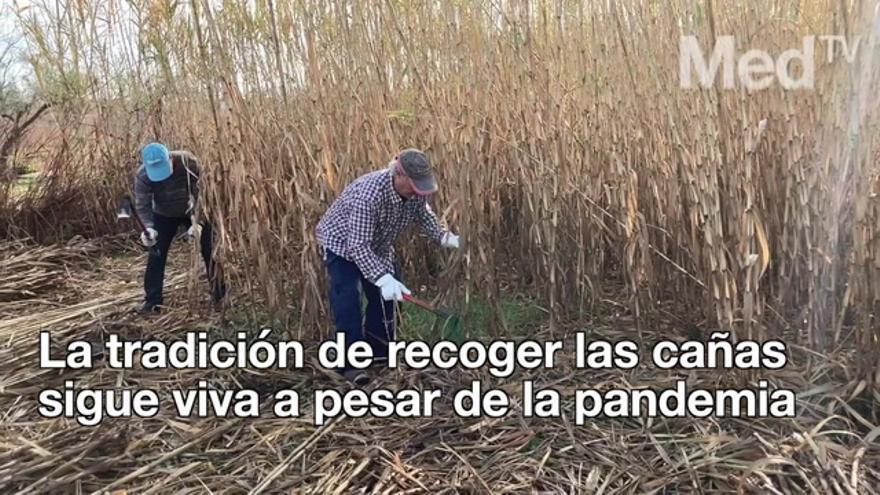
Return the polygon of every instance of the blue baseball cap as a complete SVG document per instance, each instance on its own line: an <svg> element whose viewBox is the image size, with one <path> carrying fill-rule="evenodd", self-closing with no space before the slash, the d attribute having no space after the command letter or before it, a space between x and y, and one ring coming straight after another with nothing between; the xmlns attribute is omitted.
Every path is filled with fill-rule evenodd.
<svg viewBox="0 0 880 495"><path fill-rule="evenodd" d="M146 173L149 179L154 182L163 181L172 175L172 166L168 149L163 144L153 142L145 146L142 151L142 159Z"/></svg>

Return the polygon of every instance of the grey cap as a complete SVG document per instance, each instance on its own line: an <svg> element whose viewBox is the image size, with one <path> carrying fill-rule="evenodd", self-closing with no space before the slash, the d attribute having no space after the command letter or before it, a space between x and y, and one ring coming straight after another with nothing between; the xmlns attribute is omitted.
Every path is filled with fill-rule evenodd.
<svg viewBox="0 0 880 495"><path fill-rule="evenodd" d="M400 152L396 158L403 169L404 173L412 180L416 192L421 195L427 195L436 192L438 188L436 180L433 174L431 165L425 153L417 149L409 148Z"/></svg>

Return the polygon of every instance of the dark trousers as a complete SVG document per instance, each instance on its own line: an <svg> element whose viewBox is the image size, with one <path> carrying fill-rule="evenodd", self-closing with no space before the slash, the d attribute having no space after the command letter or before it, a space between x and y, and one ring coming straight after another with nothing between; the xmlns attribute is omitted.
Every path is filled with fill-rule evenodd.
<svg viewBox="0 0 880 495"><path fill-rule="evenodd" d="M329 250L325 250L325 264L330 278L329 299L336 332L344 332L346 345L356 341L365 341L371 346L374 357L388 357L388 343L395 338L395 301L383 301L379 288L364 277L356 264L335 254ZM366 299L366 309L362 312L362 294ZM346 365L342 371L352 368Z"/></svg>
<svg viewBox="0 0 880 495"><path fill-rule="evenodd" d="M163 301L163 293L164 277L168 251L177 232L181 225L188 229L191 225L190 217L170 217L154 214L154 227L157 232L157 242L149 254L144 278L145 300L146 305L161 305ZM200 249L206 267L208 279L211 283L212 295L215 301L221 299L225 293L225 287L217 272L217 268L212 259L213 240L210 222L201 222L202 230L200 240Z"/></svg>

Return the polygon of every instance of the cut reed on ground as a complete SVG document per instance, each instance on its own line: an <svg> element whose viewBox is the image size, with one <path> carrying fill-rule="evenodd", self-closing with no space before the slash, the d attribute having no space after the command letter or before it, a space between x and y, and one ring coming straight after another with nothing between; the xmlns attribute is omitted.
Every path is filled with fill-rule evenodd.
<svg viewBox="0 0 880 495"><path fill-rule="evenodd" d="M87 340L97 348L111 337L179 342L186 331L205 330L214 338L231 338L237 330L212 312L175 307L155 319L133 318L126 310L140 298L140 284L131 282L141 271L142 256L118 256L119 247L79 244L80 248L95 248L92 264L79 265L72 259L64 282L42 295L66 302L63 306L46 310L34 301L14 317L5 317L4 301L0 305L0 493L54 494L59 493L369 493L503 493L560 492L625 494L666 492L876 494L880 483L880 428L863 401L853 401L865 384L846 380L848 361L832 357L810 367L805 349L791 348L791 362L782 370L741 375L696 369L687 374L688 388L754 387L759 379L771 379L775 387L798 390L797 418L748 417L594 418L579 426L575 415L576 389L674 388L675 374L649 365L628 369L578 369L569 336L552 369L516 369L511 377L497 377L488 369L413 369L406 366L376 374L371 389L442 391L430 417L337 416L318 426L310 405L316 390L346 389L317 369L195 369L109 368L106 355L95 354L96 365L90 369L39 369L35 334L48 329L60 350L73 340ZM35 396L44 389L62 390L71 379L78 389L118 392L151 389L161 396L162 409L155 417L106 418L96 427L81 426L75 418L43 418ZM204 381L217 390L254 390L261 398L261 418L180 417L171 403L172 390L198 389ZM505 391L511 398L511 412L501 417L459 417L453 410L454 391L470 388L473 380ZM559 391L562 417L543 418L527 415L523 407L523 381ZM274 418L273 392L286 388L301 394L301 417ZM632 325L622 326L620 317L593 320L592 336L612 341L632 338ZM172 260L167 298L186 298L185 259ZM54 246L18 256L18 271L39 265L52 252L60 256L68 247ZM647 343L670 338L677 322L661 320L643 333ZM540 342L552 339L545 326L531 335Z"/></svg>

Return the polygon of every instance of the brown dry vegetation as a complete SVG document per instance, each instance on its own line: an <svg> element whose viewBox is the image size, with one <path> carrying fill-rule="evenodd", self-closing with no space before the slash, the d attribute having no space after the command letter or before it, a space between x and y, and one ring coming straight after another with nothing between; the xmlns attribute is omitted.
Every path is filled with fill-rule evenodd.
<svg viewBox="0 0 880 495"><path fill-rule="evenodd" d="M783 371L757 373L722 373L712 370L686 373L688 388L755 386L759 378L798 392L797 418L598 418L579 427L573 420L574 390L585 388L670 387L681 374L644 365L632 370L576 370L571 352L564 352L553 370L520 371L506 379L493 378L486 370L398 370L371 373L376 379L369 388L402 389L437 389L445 392L430 418L337 417L316 427L310 409L313 391L341 386L308 362L303 370L201 370L111 369L100 352L91 370L38 369L36 334L51 331L54 357L72 340L86 340L98 345L114 333L126 339L179 340L184 330L208 330L217 338L229 338L238 327L208 311L205 296L194 306L179 306L157 319L135 318L127 311L141 296L142 255L124 238L103 238L100 242L75 239L63 245L42 248L14 243L0 244L0 252L20 276L0 282L0 336L6 344L0 350L0 492L25 494L88 493L220 493L224 494L427 493L750 493L875 494L880 483L880 426L868 403L854 399L864 391L865 383L847 382L848 360L834 357L809 365L809 351L792 345L792 360ZM75 380L78 387L100 390L158 390L164 406L156 418L106 418L96 427L80 426L75 419L40 417L35 398L41 389L62 388L66 380ZM217 390L254 389L261 395L261 418L179 417L170 404L170 390L196 388L205 379ZM512 410L503 417L460 418L453 413L452 392L470 387L472 379L504 390L512 397ZM536 388L553 388L561 393L563 417L543 419L523 416L521 380L533 380ZM594 337L615 341L633 336L632 314L616 314L582 322ZM274 419L272 393L285 387L300 392L302 417ZM170 298L186 298L186 257L175 256L167 285ZM644 344L677 334L676 321L660 321L644 334ZM533 338L550 339L548 327L534 330ZM27 283L38 275L50 284ZM410 337L412 325L404 324L403 334Z"/></svg>

